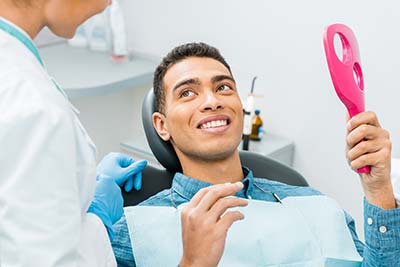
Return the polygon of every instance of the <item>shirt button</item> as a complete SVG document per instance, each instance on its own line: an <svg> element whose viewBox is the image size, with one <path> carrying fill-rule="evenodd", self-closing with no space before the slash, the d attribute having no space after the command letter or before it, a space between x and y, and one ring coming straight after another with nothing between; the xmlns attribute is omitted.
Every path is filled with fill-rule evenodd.
<svg viewBox="0 0 400 267"><path fill-rule="evenodd" d="M372 218L368 218L367 221L368 225L372 225L373 221Z"/></svg>
<svg viewBox="0 0 400 267"><path fill-rule="evenodd" d="M252 199L251 195L248 195L248 199Z"/></svg>
<svg viewBox="0 0 400 267"><path fill-rule="evenodd" d="M386 233L387 229L385 226L381 226L380 225L379 230L381 233Z"/></svg>

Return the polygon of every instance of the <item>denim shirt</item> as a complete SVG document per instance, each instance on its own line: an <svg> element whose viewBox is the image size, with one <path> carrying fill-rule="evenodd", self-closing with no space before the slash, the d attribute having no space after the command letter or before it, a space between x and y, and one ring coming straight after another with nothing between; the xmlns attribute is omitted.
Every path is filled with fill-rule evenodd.
<svg viewBox="0 0 400 267"><path fill-rule="evenodd" d="M380 266L391 267L400 267L400 209L384 210L369 203L364 199L364 226L366 246L358 239L355 228L355 223L351 216L345 213L347 224L358 252L363 258L363 267L370 267ZM321 195L320 192L310 187L292 186L262 178L254 178L252 173L248 168L243 168L245 178L242 181L244 185L243 189L236 194L237 197L275 202L290 196L304 196ZM164 190L159 193L140 203L141 206L169 206L176 207L191 200L194 195L202 188L210 186L211 184L185 176L180 173L176 173L173 180L171 188ZM134 258L126 220L124 216L114 226L114 231L115 235L112 245L117 261L119 267L136 267Z"/></svg>

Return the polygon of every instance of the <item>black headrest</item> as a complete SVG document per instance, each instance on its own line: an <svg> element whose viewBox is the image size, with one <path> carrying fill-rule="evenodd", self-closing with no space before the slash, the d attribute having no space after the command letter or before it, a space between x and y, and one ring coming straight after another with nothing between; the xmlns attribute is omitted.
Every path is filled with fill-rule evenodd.
<svg viewBox="0 0 400 267"><path fill-rule="evenodd" d="M169 171L173 173L182 171L181 165L175 152L170 142L166 142L160 138L153 125L152 120L152 114L156 111L155 104L155 96L152 88L147 94L143 101L142 108L142 121L147 140L150 147L154 155L160 163L163 166Z"/></svg>

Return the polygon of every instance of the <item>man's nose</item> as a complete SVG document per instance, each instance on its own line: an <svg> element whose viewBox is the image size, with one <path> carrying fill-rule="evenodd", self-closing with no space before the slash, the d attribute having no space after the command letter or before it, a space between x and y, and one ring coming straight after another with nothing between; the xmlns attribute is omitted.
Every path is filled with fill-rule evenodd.
<svg viewBox="0 0 400 267"><path fill-rule="evenodd" d="M204 97L204 101L201 109L205 111L222 109L224 106L222 102L218 96L213 92L208 92Z"/></svg>

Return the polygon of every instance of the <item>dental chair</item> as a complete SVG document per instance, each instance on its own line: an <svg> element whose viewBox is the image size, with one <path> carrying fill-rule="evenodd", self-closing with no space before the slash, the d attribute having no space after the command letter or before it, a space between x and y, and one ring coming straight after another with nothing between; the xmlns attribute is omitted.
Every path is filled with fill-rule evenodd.
<svg viewBox="0 0 400 267"><path fill-rule="evenodd" d="M175 152L171 144L162 140L158 135L152 124L152 115L155 111L155 98L152 88L146 96L142 105L142 121L148 143L154 155L158 161L165 169L162 169L148 165L143 171L143 178L142 189L138 191L133 190L128 193L123 190L124 206L131 206L139 203L163 190L171 187L173 177L176 172L181 172L182 168ZM277 161L259 154L246 151L239 152L242 165L251 169L255 177L260 177L296 186L308 186L307 182L303 176L293 169Z"/></svg>

